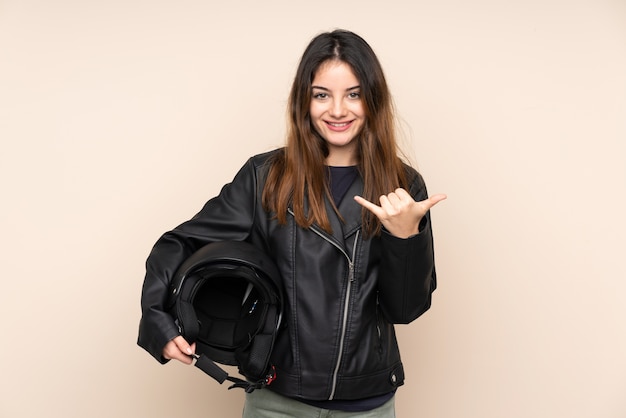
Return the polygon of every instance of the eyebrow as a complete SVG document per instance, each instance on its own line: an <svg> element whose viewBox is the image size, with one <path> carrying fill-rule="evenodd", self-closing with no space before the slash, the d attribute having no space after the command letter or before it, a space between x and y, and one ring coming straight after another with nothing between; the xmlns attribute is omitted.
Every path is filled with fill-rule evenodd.
<svg viewBox="0 0 626 418"><path fill-rule="evenodd" d="M313 89L317 89L325 91L329 91L331 90L325 87L313 85L311 88ZM356 85L358 86L351 87L346 89L346 91L349 91L361 88L360 85Z"/></svg>

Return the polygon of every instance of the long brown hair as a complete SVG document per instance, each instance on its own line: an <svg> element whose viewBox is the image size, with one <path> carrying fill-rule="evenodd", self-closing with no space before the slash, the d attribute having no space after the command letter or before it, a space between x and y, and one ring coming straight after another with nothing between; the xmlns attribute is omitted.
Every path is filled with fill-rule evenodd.
<svg viewBox="0 0 626 418"><path fill-rule="evenodd" d="M360 90L366 117L364 127L355 140L358 144L358 168L364 183L363 197L376 203L381 195L389 193L399 187L406 187L406 173L396 145L394 110L390 93L380 64L374 52L364 39L350 31L337 30L315 36L306 49L299 64L288 101L288 125L286 147L272 160L262 198L265 209L274 213L280 223L286 223L287 209L291 205L298 225L307 228L315 223L329 233L331 229L324 198L329 196L325 170L325 160L328 155L328 149L324 140L313 127L310 116L310 105L312 93L312 82L317 71L322 64L330 60L338 60L350 66L360 83ZM363 228L367 236L380 234L381 222L368 210L362 209ZM305 214L305 199L308 206Z"/></svg>

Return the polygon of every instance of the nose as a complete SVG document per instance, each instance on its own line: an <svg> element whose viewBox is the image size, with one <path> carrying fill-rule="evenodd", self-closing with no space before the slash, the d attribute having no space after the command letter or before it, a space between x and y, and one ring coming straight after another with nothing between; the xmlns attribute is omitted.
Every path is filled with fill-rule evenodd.
<svg viewBox="0 0 626 418"><path fill-rule="evenodd" d="M347 111L346 112L347 108L344 100L340 98L341 99L336 99L332 101L331 108L329 109L329 113L332 117L337 119L341 118L346 115Z"/></svg>

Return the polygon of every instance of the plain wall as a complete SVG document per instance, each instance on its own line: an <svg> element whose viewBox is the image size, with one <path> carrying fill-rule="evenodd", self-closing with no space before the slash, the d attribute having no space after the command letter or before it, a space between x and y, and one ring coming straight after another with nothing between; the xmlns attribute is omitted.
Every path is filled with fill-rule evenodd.
<svg viewBox="0 0 626 418"><path fill-rule="evenodd" d="M160 234L190 217L231 178L250 155L283 145L285 101L303 47L319 32L340 27L362 34L376 51L384 67L400 115L405 149L426 179L431 193L444 192L450 197L433 210L439 285L430 311L411 325L397 327L408 379L397 395L398 416L406 418L618 418L626 416L626 276L624 243L626 203L626 3L622 0L540 0L292 1L131 0L87 1L0 0L0 155L2 259L0 302L0 417L238 417L244 393L225 389L193 367L176 364L161 366L135 344L145 257Z"/></svg>

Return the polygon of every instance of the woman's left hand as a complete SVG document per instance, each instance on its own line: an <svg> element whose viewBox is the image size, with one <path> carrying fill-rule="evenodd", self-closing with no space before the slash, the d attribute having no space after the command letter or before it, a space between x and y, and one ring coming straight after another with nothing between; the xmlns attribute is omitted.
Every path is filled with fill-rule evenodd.
<svg viewBox="0 0 626 418"><path fill-rule="evenodd" d="M406 238L419 233L419 225L421 220L424 216L433 206L447 197L445 194L436 194L422 201L416 202L413 198L406 190L399 188L393 192L380 197L380 206L377 205L359 196L353 198L361 205L372 212L381 222L388 232L397 237L402 238Z"/></svg>

